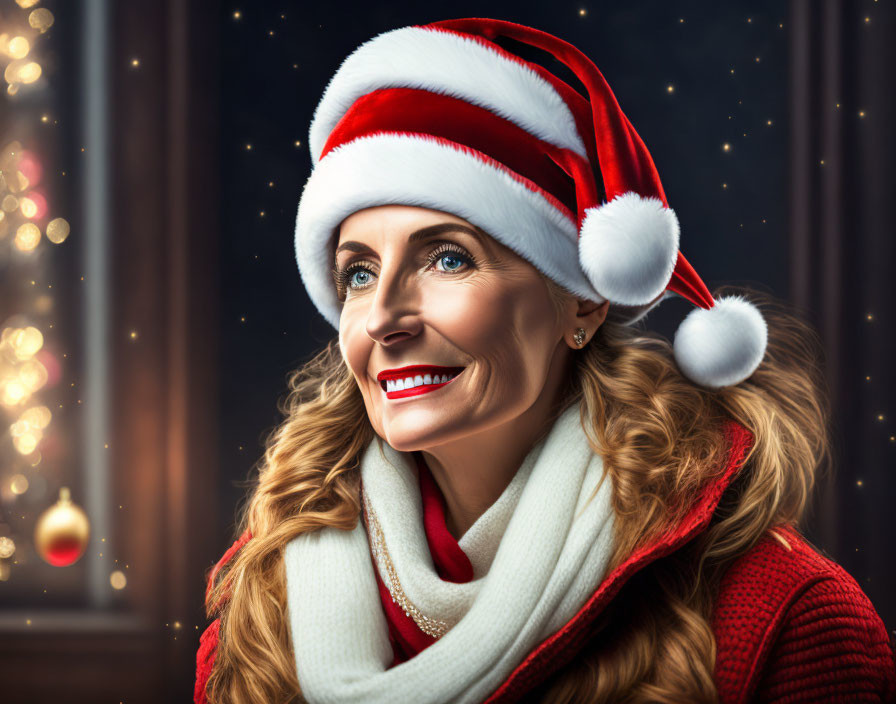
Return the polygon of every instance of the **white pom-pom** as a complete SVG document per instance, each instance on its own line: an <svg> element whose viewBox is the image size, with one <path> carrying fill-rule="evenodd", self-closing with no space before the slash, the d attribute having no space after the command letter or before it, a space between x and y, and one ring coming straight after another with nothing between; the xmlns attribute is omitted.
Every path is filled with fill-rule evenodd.
<svg viewBox="0 0 896 704"><path fill-rule="evenodd" d="M682 373L697 384L714 389L735 385L752 375L763 359L767 344L767 325L761 313L752 303L739 296L719 298L711 309L697 308L689 313L676 332L673 346L675 359Z"/></svg>
<svg viewBox="0 0 896 704"><path fill-rule="evenodd" d="M614 303L631 306L647 304L664 291L671 278L677 260L679 241L679 222L673 210L664 206L660 198L644 197L634 192L627 192L600 206L586 209L580 232L579 243L580 265L597 292Z"/></svg>

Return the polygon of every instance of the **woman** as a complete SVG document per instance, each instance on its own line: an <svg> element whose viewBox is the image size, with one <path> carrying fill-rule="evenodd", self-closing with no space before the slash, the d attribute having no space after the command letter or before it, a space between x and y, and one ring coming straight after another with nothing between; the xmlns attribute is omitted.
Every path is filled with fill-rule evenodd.
<svg viewBox="0 0 896 704"><path fill-rule="evenodd" d="M811 330L767 298L711 294L679 250L679 228L649 154L595 66L574 47L550 35L512 23L475 17L380 34L351 54L330 82L312 121L309 142L316 165L299 202L296 261L311 299L340 336L292 378L285 420L272 437L237 540L210 575L207 605L212 621L197 656L196 702L358 702L887 701L896 693L893 655L883 623L852 577L805 542L798 530L819 468L828 458L828 411ZM632 326L664 298L677 294L696 305L671 344ZM549 72L501 47L500 38L536 46L566 64L586 88L587 99Z"/></svg>

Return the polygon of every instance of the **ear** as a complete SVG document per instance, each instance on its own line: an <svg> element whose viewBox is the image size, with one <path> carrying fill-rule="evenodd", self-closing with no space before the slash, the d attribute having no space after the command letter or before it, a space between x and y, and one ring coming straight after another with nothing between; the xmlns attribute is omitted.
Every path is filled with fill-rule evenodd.
<svg viewBox="0 0 896 704"><path fill-rule="evenodd" d="M599 304L595 302L583 299L577 299L578 304L577 317L581 327L591 326L595 330L605 321L611 301L607 300Z"/></svg>
<svg viewBox="0 0 896 704"><path fill-rule="evenodd" d="M568 344L574 349L580 349L585 346L605 320L609 309L610 301L606 300L602 303L577 298L573 311L567 316L566 327L564 334ZM581 345L576 344L574 336L578 328L585 329L585 339Z"/></svg>

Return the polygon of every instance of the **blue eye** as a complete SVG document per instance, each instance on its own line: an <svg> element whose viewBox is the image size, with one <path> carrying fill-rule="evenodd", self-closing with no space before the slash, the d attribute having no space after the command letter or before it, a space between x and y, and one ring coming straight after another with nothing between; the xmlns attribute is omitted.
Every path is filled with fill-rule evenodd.
<svg viewBox="0 0 896 704"><path fill-rule="evenodd" d="M458 266L462 264L462 258L452 254L444 254L438 259L443 262L449 261L453 261L452 260L458 264ZM446 265L446 267L449 271L453 271L457 267L452 267Z"/></svg>
<svg viewBox="0 0 896 704"><path fill-rule="evenodd" d="M373 265L367 259L349 264L345 269L334 268L333 275L338 294L341 300L350 291L359 291L369 287ZM445 242L428 254L426 262L428 268L438 261L443 261L444 273L454 273L461 270L464 264L472 267L475 263L474 258L461 247L449 242ZM361 275L360 279L355 275Z"/></svg>
<svg viewBox="0 0 896 704"><path fill-rule="evenodd" d="M363 281L359 282L354 278L356 274L361 274L369 276L370 272L365 269L359 268L354 268L348 278L349 283L359 283L362 287L366 283Z"/></svg>

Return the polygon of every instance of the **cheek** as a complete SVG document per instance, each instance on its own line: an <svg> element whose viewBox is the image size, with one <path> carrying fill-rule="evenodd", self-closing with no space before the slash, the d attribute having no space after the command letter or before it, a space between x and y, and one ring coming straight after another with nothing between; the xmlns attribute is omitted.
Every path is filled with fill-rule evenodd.
<svg viewBox="0 0 896 704"><path fill-rule="evenodd" d="M540 279L534 281L522 277L518 280L502 281L500 285L458 285L434 293L425 302L426 310L432 313L433 324L456 343L472 354L499 359L507 359L508 350L516 349L517 358L533 343L549 342L556 334L555 310Z"/></svg>
<svg viewBox="0 0 896 704"><path fill-rule="evenodd" d="M372 341L364 331L364 327L358 328L360 320L353 320L351 314L344 312L340 320L339 341L342 356L347 366L359 380L363 380L368 374L369 363Z"/></svg>

